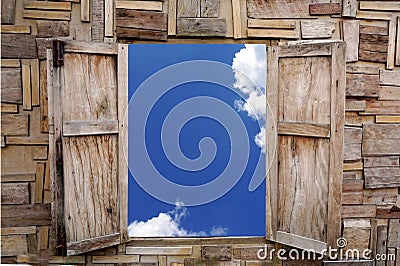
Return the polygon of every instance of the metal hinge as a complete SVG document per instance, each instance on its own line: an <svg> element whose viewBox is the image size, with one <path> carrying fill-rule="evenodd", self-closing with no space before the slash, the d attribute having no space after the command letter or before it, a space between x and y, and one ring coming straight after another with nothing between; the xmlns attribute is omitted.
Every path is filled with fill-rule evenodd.
<svg viewBox="0 0 400 266"><path fill-rule="evenodd" d="M53 67L59 67L64 65L64 44L62 41L58 40L53 40L52 46L53 54Z"/></svg>

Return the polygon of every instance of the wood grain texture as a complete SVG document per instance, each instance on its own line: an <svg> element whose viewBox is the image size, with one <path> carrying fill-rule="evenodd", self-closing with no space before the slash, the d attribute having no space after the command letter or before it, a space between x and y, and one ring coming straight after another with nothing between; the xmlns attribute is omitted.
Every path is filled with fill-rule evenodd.
<svg viewBox="0 0 400 266"><path fill-rule="evenodd" d="M360 37L359 60L375 62L386 63L387 58L388 40L388 36L381 35L377 34L366 34L360 33Z"/></svg>
<svg viewBox="0 0 400 266"><path fill-rule="evenodd" d="M48 11L38 10L24 10L23 13L23 17L29 19L38 19L57 20L63 20L68 21L71 19L70 14L72 14L68 11Z"/></svg>
<svg viewBox="0 0 400 266"><path fill-rule="evenodd" d="M369 100L368 102L367 100L365 112L360 112L360 114L365 115L371 114L382 115L399 115L400 113L400 101L387 101Z"/></svg>
<svg viewBox="0 0 400 266"><path fill-rule="evenodd" d="M200 17L200 1L202 0L178 0L177 3L177 17L180 18L193 18Z"/></svg>
<svg viewBox="0 0 400 266"><path fill-rule="evenodd" d="M116 27L131 28L142 29L163 31L167 31L167 22L168 18L166 13L157 12L153 11L140 11L125 9L116 9ZM141 36L136 36L139 37Z"/></svg>
<svg viewBox="0 0 400 266"><path fill-rule="evenodd" d="M39 86L40 92L40 123L40 131L43 133L48 133L48 102L47 81L47 69L46 62L42 61L39 62L40 82Z"/></svg>
<svg viewBox="0 0 400 266"><path fill-rule="evenodd" d="M294 30L271 29L257 29L249 28L248 31L248 37L259 38L274 38L295 39L299 39L300 37L300 32L298 29Z"/></svg>
<svg viewBox="0 0 400 266"><path fill-rule="evenodd" d="M372 2L364 1L360 1L360 10L381 10L396 11L400 11L400 3L399 3L396 1L376 1Z"/></svg>
<svg viewBox="0 0 400 266"><path fill-rule="evenodd" d="M37 58L36 39L34 35L16 34L2 34L2 40L1 44L2 58Z"/></svg>
<svg viewBox="0 0 400 266"><path fill-rule="evenodd" d="M106 0L91 0L91 25L92 25L91 29L92 37L92 41L97 42L103 42L104 40L104 1Z"/></svg>
<svg viewBox="0 0 400 266"><path fill-rule="evenodd" d="M1 33L7 33L24 34L30 34L31 32L31 28L30 26L12 25L1 25Z"/></svg>
<svg viewBox="0 0 400 266"><path fill-rule="evenodd" d="M42 1L25 1L24 4L24 9L31 9L50 10L61 10L70 11L71 9L71 4L70 2Z"/></svg>
<svg viewBox="0 0 400 266"><path fill-rule="evenodd" d="M1 247L2 252L2 256L14 256L24 254L28 254L27 241L27 236L25 235L8 235L6 236L2 236Z"/></svg>
<svg viewBox="0 0 400 266"><path fill-rule="evenodd" d="M344 161L353 161L360 160L361 158L362 135L362 130L361 128L349 127L345 127L344 132Z"/></svg>
<svg viewBox="0 0 400 266"><path fill-rule="evenodd" d="M361 252L365 249L369 249L369 244L371 229L371 225L369 219L345 219L343 222L343 237L348 240L348 245L346 246L344 251L355 249Z"/></svg>
<svg viewBox="0 0 400 266"><path fill-rule="evenodd" d="M368 156L391 155L400 155L400 150L399 146L394 144L399 142L400 138L400 124L380 124L378 125L364 125L363 130L363 156Z"/></svg>
<svg viewBox="0 0 400 266"><path fill-rule="evenodd" d="M359 74L347 73L346 76L346 96L369 97L378 97L379 87L379 76L377 75L363 74Z"/></svg>
<svg viewBox="0 0 400 266"><path fill-rule="evenodd" d="M176 29L177 5L177 0L171 0L169 1L168 10L168 35L172 35L172 36L176 35Z"/></svg>
<svg viewBox="0 0 400 266"><path fill-rule="evenodd" d="M32 204L28 205L1 205L2 216L1 227L11 227L15 226L17 227L41 225L51 225L51 204Z"/></svg>
<svg viewBox="0 0 400 266"><path fill-rule="evenodd" d="M309 17L309 4L313 2L312 0L302 1L296 1L290 0L284 1L274 0L270 1L256 0L247 0L248 16L251 18L302 18Z"/></svg>
<svg viewBox="0 0 400 266"><path fill-rule="evenodd" d="M388 27L386 26L387 27L374 26L360 25L360 30L359 28L360 33L367 34L375 34L384 35L388 35Z"/></svg>
<svg viewBox="0 0 400 266"><path fill-rule="evenodd" d="M116 31L118 38L119 38L146 40L167 41L167 32L165 31L152 30L142 29L126 28L122 27L118 27L117 26Z"/></svg>
<svg viewBox="0 0 400 266"><path fill-rule="evenodd" d="M104 36L109 37L113 37L114 35L114 11L114 1L112 0L105 0L105 5L104 24Z"/></svg>
<svg viewBox="0 0 400 266"><path fill-rule="evenodd" d="M22 64L22 106L24 110L32 110L32 98L31 79L31 71L30 62L28 61L23 61Z"/></svg>
<svg viewBox="0 0 400 266"><path fill-rule="evenodd" d="M69 23L66 21L37 21L38 35L36 36L41 37L64 37L69 36Z"/></svg>
<svg viewBox="0 0 400 266"><path fill-rule="evenodd" d="M397 19L397 31L396 46L397 48L395 54L395 64L396 66L400 66L400 35L400 16L398 16Z"/></svg>
<svg viewBox="0 0 400 266"><path fill-rule="evenodd" d="M85 22L89 22L90 20L90 0L81 0L80 11L80 15L81 21Z"/></svg>
<svg viewBox="0 0 400 266"><path fill-rule="evenodd" d="M330 126L328 125L314 124L308 123L280 122L278 124L278 134L281 135L303 136L318 137L325 138L329 138L330 136Z"/></svg>
<svg viewBox="0 0 400 266"><path fill-rule="evenodd" d="M379 77L379 83L382 85L396 86L400 86L400 71L396 71L380 70Z"/></svg>
<svg viewBox="0 0 400 266"><path fill-rule="evenodd" d="M207 260L222 261L229 261L231 258L231 246L229 245L214 245L212 246L202 246L202 258Z"/></svg>
<svg viewBox="0 0 400 266"><path fill-rule="evenodd" d="M0 229L1 235L23 235L32 234L36 234L36 226L28 226L26 227L12 227L2 228Z"/></svg>
<svg viewBox="0 0 400 266"><path fill-rule="evenodd" d="M365 168L364 170L365 182L365 186L367 189L378 188L395 187L399 187L400 185L400 167L377 167L375 168Z"/></svg>
<svg viewBox="0 0 400 266"><path fill-rule="evenodd" d="M16 104L1 103L1 108L0 106L1 112L2 113L18 113L18 105Z"/></svg>
<svg viewBox="0 0 400 266"><path fill-rule="evenodd" d="M318 3L314 4L310 4L309 7L309 11L310 15L329 15L340 14L341 12L341 5L338 3Z"/></svg>
<svg viewBox="0 0 400 266"><path fill-rule="evenodd" d="M19 68L2 68L1 71L1 101L6 103L21 104L22 102L22 92L21 73L21 69Z"/></svg>
<svg viewBox="0 0 400 266"><path fill-rule="evenodd" d="M280 29L294 29L298 26L296 21L278 20L273 20L255 19L248 19L248 27L253 28L261 28Z"/></svg>
<svg viewBox="0 0 400 266"><path fill-rule="evenodd" d="M358 57L359 39L360 24L359 21L354 21L346 20L342 22L343 39L346 43L346 62L354 62L358 61Z"/></svg>
<svg viewBox="0 0 400 266"><path fill-rule="evenodd" d="M27 183L3 183L1 187L1 204L29 204L29 184Z"/></svg>
<svg viewBox="0 0 400 266"><path fill-rule="evenodd" d="M200 17L213 18L218 18L220 10L220 0L200 0Z"/></svg>
<svg viewBox="0 0 400 266"><path fill-rule="evenodd" d="M177 21L177 36L220 36L225 37L226 33L226 19L202 18L179 18Z"/></svg>
<svg viewBox="0 0 400 266"><path fill-rule="evenodd" d="M113 134L118 134L118 120L105 120L99 121L95 120L93 121L67 121L63 123L63 136L79 136L92 135Z"/></svg>
<svg viewBox="0 0 400 266"><path fill-rule="evenodd" d="M355 0L345 0L344 2L343 0L342 12L342 16L345 17L356 17L357 5L357 1Z"/></svg>
<svg viewBox="0 0 400 266"><path fill-rule="evenodd" d="M16 1L14 0L3 0L1 4L1 24L14 24L15 22L15 15Z"/></svg>
<svg viewBox="0 0 400 266"><path fill-rule="evenodd" d="M313 39L328 38L332 37L332 36L335 31L336 27L336 23L332 21L314 20L302 20L301 23L301 34L303 39Z"/></svg>
<svg viewBox="0 0 400 266"><path fill-rule="evenodd" d="M342 214L342 218L372 218L376 217L377 209L376 205L349 205L347 206L342 206L341 210Z"/></svg>
<svg viewBox="0 0 400 266"><path fill-rule="evenodd" d="M386 69L393 69L395 65L396 41L396 17L394 16L392 16L392 18L390 22L389 23L389 36L388 45L387 56ZM398 5L400 11L400 2ZM400 49L398 46L397 50L399 50Z"/></svg>
<svg viewBox="0 0 400 266"><path fill-rule="evenodd" d="M162 11L162 2L160 1L132 1L130 0L126 1L118 0L120 1L116 1L116 8L129 9L137 10L156 11Z"/></svg>
<svg viewBox="0 0 400 266"><path fill-rule="evenodd" d="M400 123L400 116L376 116L376 123Z"/></svg>
<svg viewBox="0 0 400 266"><path fill-rule="evenodd" d="M242 38L242 28L241 5L240 0L233 0L232 3L232 14L233 30L233 34L235 39Z"/></svg>
<svg viewBox="0 0 400 266"><path fill-rule="evenodd" d="M29 124L29 118L28 114L2 114L1 117L1 135L10 136L28 136Z"/></svg>

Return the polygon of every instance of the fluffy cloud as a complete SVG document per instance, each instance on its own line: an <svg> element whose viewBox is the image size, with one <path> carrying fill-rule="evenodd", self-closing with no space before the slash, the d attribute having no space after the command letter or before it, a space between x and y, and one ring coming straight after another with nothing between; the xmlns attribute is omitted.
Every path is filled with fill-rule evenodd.
<svg viewBox="0 0 400 266"><path fill-rule="evenodd" d="M177 237L182 236L222 236L227 234L228 228L213 226L208 235L205 231L194 232L186 230L180 225L182 219L189 215L186 207L180 202L177 202L175 207L173 210L166 213L159 213L159 215L151 218L146 221L135 221L131 223L128 227L128 232L130 236L139 237L160 237L173 236Z"/></svg>
<svg viewBox="0 0 400 266"><path fill-rule="evenodd" d="M236 53L232 63L232 67L235 77L234 87L240 92L245 100L238 100L234 103L237 110L246 112L249 117L259 121L261 128L260 132L256 136L254 140L257 145L265 152L265 128L266 106L266 51L265 45L250 44Z"/></svg>

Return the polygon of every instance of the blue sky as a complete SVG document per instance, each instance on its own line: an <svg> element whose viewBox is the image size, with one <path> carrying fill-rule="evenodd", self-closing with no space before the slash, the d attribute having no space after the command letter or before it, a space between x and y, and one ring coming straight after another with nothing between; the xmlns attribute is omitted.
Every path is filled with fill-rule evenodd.
<svg viewBox="0 0 400 266"><path fill-rule="evenodd" d="M185 202L180 202L180 197L177 192L175 205L163 202L147 193L129 173L128 212L128 221L130 225L130 233L135 235L184 236L194 235L201 236L221 235L232 236L265 236L265 180L255 191L249 192L249 184L258 162L261 153L260 126L253 114L259 115L259 119L263 120L265 106L261 104L265 96L265 66L256 59L263 57L256 54L254 47L241 45L205 45L138 44L129 46L129 95L130 99L144 81L166 67L182 62L194 60L208 60L221 62L233 67L232 72L226 78L245 99L240 98L237 93L226 87L208 82L194 81L179 85L169 90L155 102L147 118L144 132L147 151L153 165L162 176L173 183L188 186L195 186L205 184L217 178L228 165L232 150L228 128L212 118L202 116L193 118L183 125L177 137L181 152L189 159L194 160L200 156L199 143L205 138L210 138L214 141L216 149L215 157L208 166L198 171L185 170L173 164L165 154L161 135L163 124L168 114L180 103L193 97L206 96L221 100L236 111L247 131L250 150L248 163L237 184L226 194L214 201L197 206L184 206ZM140 118L143 114L129 110L129 139L134 138L132 119ZM260 88L250 88L249 81L234 70L248 71L250 78L257 82ZM130 105L138 106L142 103L131 101ZM135 148L130 143L129 153L134 152ZM255 112L249 114L249 103ZM135 159L146 154L135 154ZM134 167L140 167L133 161ZM166 142L177 140L172 138ZM262 125L266 121L259 121Z"/></svg>

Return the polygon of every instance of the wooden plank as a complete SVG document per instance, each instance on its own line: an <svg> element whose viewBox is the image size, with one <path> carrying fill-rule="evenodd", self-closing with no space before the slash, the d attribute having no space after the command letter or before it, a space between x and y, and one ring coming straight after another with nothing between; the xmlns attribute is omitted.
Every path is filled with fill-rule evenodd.
<svg viewBox="0 0 400 266"><path fill-rule="evenodd" d="M387 228L388 230L387 221L386 224L378 225L377 226L377 237L376 250L376 254L386 254L387 248ZM384 266L386 265L385 261L377 261L375 265L378 266Z"/></svg>
<svg viewBox="0 0 400 266"><path fill-rule="evenodd" d="M358 192L363 191L364 185L364 181L360 179L347 179L343 180L343 192Z"/></svg>
<svg viewBox="0 0 400 266"><path fill-rule="evenodd" d="M296 21L282 20L277 20L271 19L273 20L255 19L248 19L248 27L251 28L260 28L279 29L294 29L298 26Z"/></svg>
<svg viewBox="0 0 400 266"><path fill-rule="evenodd" d="M36 234L36 226L29 226L25 227L14 227L0 228L1 235L23 235L32 234Z"/></svg>
<svg viewBox="0 0 400 266"><path fill-rule="evenodd" d="M234 38L237 39L242 38L242 24L241 11L241 7L240 0L232 0L232 8L233 26Z"/></svg>
<svg viewBox="0 0 400 266"><path fill-rule="evenodd" d="M177 23L177 36L215 36L226 37L226 19L202 18L178 18Z"/></svg>
<svg viewBox="0 0 400 266"><path fill-rule="evenodd" d="M302 1L284 1L274 0L270 1L254 0L247 1L248 15L249 18L304 18L309 17L309 4L314 2L310 0Z"/></svg>
<svg viewBox="0 0 400 266"><path fill-rule="evenodd" d="M344 163L343 166L343 171L349 171L358 170L362 170L363 168L363 163L361 162L354 162L350 163Z"/></svg>
<svg viewBox="0 0 400 266"><path fill-rule="evenodd" d="M360 33L367 34L372 34L385 35L389 35L388 31L388 27L370 26L364 25L360 25L360 30L359 28Z"/></svg>
<svg viewBox="0 0 400 266"><path fill-rule="evenodd" d="M140 29L117 27L116 31L117 33L118 38L140 39L143 40L151 40L166 41L167 39L167 32L165 31L152 30Z"/></svg>
<svg viewBox="0 0 400 266"><path fill-rule="evenodd" d="M116 8L119 9L132 9L136 10L155 11L162 11L162 2L160 1L128 1L119 0L117 1L116 2Z"/></svg>
<svg viewBox="0 0 400 266"><path fill-rule="evenodd" d="M183 256L184 255L188 255L186 256L192 255L192 246L187 246L165 247L159 247L155 246L149 247L139 247L129 246L127 247L126 248L126 254L129 255L179 255Z"/></svg>
<svg viewBox="0 0 400 266"><path fill-rule="evenodd" d="M360 112L360 115L366 115L370 114L379 115L399 115L400 113L400 101L387 101L369 100L368 102L367 100L365 112Z"/></svg>
<svg viewBox="0 0 400 266"><path fill-rule="evenodd" d="M355 21L345 20L342 22L343 38L343 39L346 43L346 62L354 62L358 61L359 34L360 26L360 25L359 21Z"/></svg>
<svg viewBox="0 0 400 266"><path fill-rule="evenodd" d="M118 134L118 120L107 120L101 121L95 120L93 121L67 121L63 122L63 136L80 136L89 135L110 134Z"/></svg>
<svg viewBox="0 0 400 266"><path fill-rule="evenodd" d="M22 96L21 73L21 69L19 68L2 68L1 71L1 101L7 103L17 104L21 104L22 102Z"/></svg>
<svg viewBox="0 0 400 266"><path fill-rule="evenodd" d="M116 245L120 243L120 236L119 232L114 234L108 235L86 240L75 242L71 242L67 243L68 252L67 250L67 252L68 256L71 256L84 253L87 252L100 249L112 245Z"/></svg>
<svg viewBox="0 0 400 266"><path fill-rule="evenodd" d="M343 230L343 238L347 239L348 241L344 251L353 249L357 249L361 252L364 250L369 248L370 235L371 229L371 225L369 219L344 219L343 224L344 229Z"/></svg>
<svg viewBox="0 0 400 266"><path fill-rule="evenodd" d="M38 249L41 250L46 250L48 249L49 231L49 226L42 226L38 227Z"/></svg>
<svg viewBox="0 0 400 266"><path fill-rule="evenodd" d="M300 37L300 33L299 29L295 30L291 30L271 29L261 29L249 28L248 31L248 37L261 38L274 38L295 39L299 39Z"/></svg>
<svg viewBox="0 0 400 266"><path fill-rule="evenodd" d="M400 167L378 167L374 168L365 168L364 171L365 181L365 185L367 189L375 188L396 187L400 186Z"/></svg>
<svg viewBox="0 0 400 266"><path fill-rule="evenodd" d="M30 62L24 62L23 60L22 65L22 88L23 92L22 97L23 95L22 102L22 106L24 110L32 110L32 99L31 80Z"/></svg>
<svg viewBox="0 0 400 266"><path fill-rule="evenodd" d="M278 125L278 135L285 135L306 136L328 138L330 137L330 126L328 125L315 124L307 123L297 123L291 122L293 123L285 122L279 122Z"/></svg>
<svg viewBox="0 0 400 266"><path fill-rule="evenodd" d="M342 14L343 17L356 17L357 5L357 1L355 0L345 0L347 1L343 1Z"/></svg>
<svg viewBox="0 0 400 266"><path fill-rule="evenodd" d="M68 264L72 263L79 264L85 264L85 256L83 255L81 256L68 256L70 257L64 256L51 256L49 260L49 263L52 264Z"/></svg>
<svg viewBox="0 0 400 266"><path fill-rule="evenodd" d="M1 103L1 113L18 113L18 105L14 104Z"/></svg>
<svg viewBox="0 0 400 266"><path fill-rule="evenodd" d="M193 18L200 17L200 0L178 0L177 5L177 18Z"/></svg>
<svg viewBox="0 0 400 266"><path fill-rule="evenodd" d="M27 114L2 114L1 117L1 126L2 128L1 135L12 136L28 136L29 132L29 115Z"/></svg>
<svg viewBox="0 0 400 266"><path fill-rule="evenodd" d="M117 9L116 14L116 26L118 27L131 28L152 30L167 31L167 22L168 18L166 13L157 12L153 11L140 11L124 9Z"/></svg>
<svg viewBox="0 0 400 266"><path fill-rule="evenodd" d="M69 2L65 2L47 1L25 1L24 4L24 9L31 9L50 10L56 10L71 11L71 3Z"/></svg>
<svg viewBox="0 0 400 266"><path fill-rule="evenodd" d="M329 15L340 14L342 10L341 7L342 6L338 3L316 3L314 4L310 4L309 7L309 11L310 15Z"/></svg>
<svg viewBox="0 0 400 266"><path fill-rule="evenodd" d="M40 63L39 61L40 79L40 87L39 85L40 91L40 121L40 129L41 133L47 133L48 131L48 103L47 82L47 74L46 63L45 61L41 61Z"/></svg>
<svg viewBox="0 0 400 266"><path fill-rule="evenodd" d="M48 145L48 140L47 136L41 137L19 137L9 136L11 137L7 137L7 144L10 145Z"/></svg>
<svg viewBox="0 0 400 266"><path fill-rule="evenodd" d="M69 23L66 21L37 21L38 35L36 36L41 37L65 37L69 36Z"/></svg>
<svg viewBox="0 0 400 266"><path fill-rule="evenodd" d="M400 138L400 133L399 135L400 129L400 125L392 124L394 125L365 125L363 129L363 140L374 139L384 139L382 138L391 139L396 139Z"/></svg>
<svg viewBox="0 0 400 266"><path fill-rule="evenodd" d="M38 59L35 59L31 60L30 66L31 74L30 72L31 80L31 92L32 102L32 106L39 106L40 102L39 80L39 61Z"/></svg>
<svg viewBox="0 0 400 266"><path fill-rule="evenodd" d="M400 86L400 71L393 71L385 70L381 70L380 72L379 81L381 85Z"/></svg>
<svg viewBox="0 0 400 266"><path fill-rule="evenodd" d="M363 134L363 156L389 155L396 155L400 154L400 149L398 145L394 145L400 140L399 132L398 134L400 125L396 124L378 124L376 125L364 125Z"/></svg>
<svg viewBox="0 0 400 266"><path fill-rule="evenodd" d="M23 34L30 34L31 32L31 28L30 26L20 25L1 25L1 32L2 34L6 33Z"/></svg>
<svg viewBox="0 0 400 266"><path fill-rule="evenodd" d="M44 183L45 167L45 163L43 162L37 162L36 165L36 177L35 188L34 203L42 203L43 201L43 192L44 186L43 188Z"/></svg>
<svg viewBox="0 0 400 266"><path fill-rule="evenodd" d="M343 192L342 197L342 204L347 205L358 205L363 204L363 192Z"/></svg>
<svg viewBox="0 0 400 266"><path fill-rule="evenodd" d="M400 221L398 220L392 219L388 221L390 222L389 223L388 238L387 247L392 248L400 248Z"/></svg>
<svg viewBox="0 0 400 266"><path fill-rule="evenodd" d="M364 50L359 50L359 60L362 61L372 62L381 63L386 63L387 59L387 52L380 52Z"/></svg>
<svg viewBox="0 0 400 266"><path fill-rule="evenodd" d="M26 174L2 174L1 177L1 182L34 182L35 180L35 173L28 173Z"/></svg>
<svg viewBox="0 0 400 266"><path fill-rule="evenodd" d="M111 43L91 43L76 41L66 41L64 44L64 52L77 53L99 54L105 54L116 55L118 52L118 45Z"/></svg>
<svg viewBox="0 0 400 266"><path fill-rule="evenodd" d="M96 264L97 263L134 263L139 262L139 256L135 256L119 255L110 255L108 256L93 256L92 259L92 263Z"/></svg>
<svg viewBox="0 0 400 266"><path fill-rule="evenodd" d="M36 43L36 39L34 35L18 34L2 34L2 40L1 44L2 58L36 58L37 56Z"/></svg>
<svg viewBox="0 0 400 266"><path fill-rule="evenodd" d="M1 247L2 252L2 256L14 256L28 253L27 242L27 236L25 235L5 235L7 236L2 236Z"/></svg>
<svg viewBox="0 0 400 266"><path fill-rule="evenodd" d="M113 37L114 35L114 1L112 0L104 0L105 2L105 15L104 28L105 26L104 32L104 36L109 37Z"/></svg>
<svg viewBox="0 0 400 266"><path fill-rule="evenodd" d="M377 20L391 20L391 14L386 12L382 12L366 11L358 11L356 15L357 20L358 19Z"/></svg>
<svg viewBox="0 0 400 266"><path fill-rule="evenodd" d="M400 116L376 116L376 123L400 123Z"/></svg>
<svg viewBox="0 0 400 266"><path fill-rule="evenodd" d="M200 0L200 17L213 18L217 18L219 17L220 5L220 0Z"/></svg>
<svg viewBox="0 0 400 266"><path fill-rule="evenodd" d="M393 69L395 64L395 56L396 50L395 52L396 46L395 48L396 42L396 18L394 15L389 23L389 37L387 54L387 58L386 69ZM400 3L398 3L399 8L400 7ZM396 48L399 50L400 48ZM399 75L400 77L400 72Z"/></svg>
<svg viewBox="0 0 400 266"><path fill-rule="evenodd" d="M349 73L355 73L366 74L375 75L379 75L380 68L379 67L369 66L365 66L349 65L349 63L346 67L346 72Z"/></svg>
<svg viewBox="0 0 400 266"><path fill-rule="evenodd" d="M38 147L33 147L33 159L36 160L47 160L47 146L36 146Z"/></svg>
<svg viewBox="0 0 400 266"><path fill-rule="evenodd" d="M396 66L400 66L400 16L398 16L397 19L397 30L396 47L397 47L395 55L395 64Z"/></svg>
<svg viewBox="0 0 400 266"><path fill-rule="evenodd" d="M223 261L227 261L231 260L231 246L229 245L215 245L209 246L205 245L207 246L202 246L202 258L208 260Z"/></svg>
<svg viewBox="0 0 400 266"><path fill-rule="evenodd" d="M168 31L168 35L176 36L176 28L177 20L176 22L177 12L177 0L171 0L169 1L168 10L168 27L167 25Z"/></svg>
<svg viewBox="0 0 400 266"><path fill-rule="evenodd" d="M361 154L362 134L362 130L361 128L349 127L345 127L344 132L344 161L352 161L361 160Z"/></svg>
<svg viewBox="0 0 400 266"><path fill-rule="evenodd" d="M16 1L14 0L3 0L1 4L1 24L13 24L15 23L15 19Z"/></svg>
<svg viewBox="0 0 400 266"><path fill-rule="evenodd" d="M89 22L90 20L90 0L81 0L80 11L80 17L82 22Z"/></svg>
<svg viewBox="0 0 400 266"><path fill-rule="evenodd" d="M364 111L366 106L366 101L364 100L357 99L347 98L345 104L345 110L348 111Z"/></svg>
<svg viewBox="0 0 400 266"><path fill-rule="evenodd" d="M70 19L70 15L71 13L67 11L53 11L33 10L23 10L23 15L22 13L23 18L38 19L57 20L62 20L69 21Z"/></svg>
<svg viewBox="0 0 400 266"><path fill-rule="evenodd" d="M396 205L389 205L388 207L386 206L378 206L377 209L377 218L388 219L400 219L400 211L395 209Z"/></svg>
<svg viewBox="0 0 400 266"><path fill-rule="evenodd" d="M92 41L97 42L103 42L104 40L104 0L91 0L91 14L92 22L91 20L92 30L91 28L92 36Z"/></svg>
<svg viewBox="0 0 400 266"><path fill-rule="evenodd" d="M379 100L400 100L400 86L380 86L379 88L378 97L379 95Z"/></svg>
<svg viewBox="0 0 400 266"><path fill-rule="evenodd" d="M29 204L29 184L27 183L3 183L1 187L1 204Z"/></svg>
<svg viewBox="0 0 400 266"><path fill-rule="evenodd" d="M280 46L278 47L279 51L279 56L282 57L297 57L318 56L324 56L331 55L332 53L331 47L325 44L321 43L310 43L312 44L303 45L299 44L299 45L294 44L296 45Z"/></svg>
<svg viewBox="0 0 400 266"><path fill-rule="evenodd" d="M278 231L277 234L277 242L295 247L302 248L315 251L316 253L320 253L323 251L322 250L326 249L326 243L312 239L307 238L295 235L280 231Z"/></svg>
<svg viewBox="0 0 400 266"><path fill-rule="evenodd" d="M2 59L1 62L1 69L3 72L4 68L19 68L20 66L20 60L18 59Z"/></svg>
<svg viewBox="0 0 400 266"><path fill-rule="evenodd" d="M360 10L379 10L396 11L400 11L400 3L395 1L390 2L384 1L375 1L371 2L365 1L360 1Z"/></svg>
<svg viewBox="0 0 400 266"><path fill-rule="evenodd" d="M51 204L31 204L29 205L2 205L1 208L2 214L2 218L1 223L2 227L14 227L12 226L19 227L27 226L44 225L51 225L51 214L50 212L51 208Z"/></svg>
<svg viewBox="0 0 400 266"><path fill-rule="evenodd" d="M364 157L364 166L365 168L384 167L393 167L400 166L399 161L399 157L397 156L387 156L383 157Z"/></svg>
<svg viewBox="0 0 400 266"><path fill-rule="evenodd" d="M397 188L381 188L379 189L365 190L364 193L363 203L366 204L395 204L397 200L398 191Z"/></svg>
<svg viewBox="0 0 400 266"><path fill-rule="evenodd" d="M353 205L345 206L347 205L343 206L342 205L341 211L342 209L342 218L372 218L376 217L377 209L376 205Z"/></svg>
<svg viewBox="0 0 400 266"><path fill-rule="evenodd" d="M370 97L378 97L379 85L379 75L359 74L347 73L346 78L346 96Z"/></svg>
<svg viewBox="0 0 400 266"><path fill-rule="evenodd" d="M79 41L83 41L90 42L91 40L91 27L87 25L79 27L76 27L75 32L75 40Z"/></svg>

